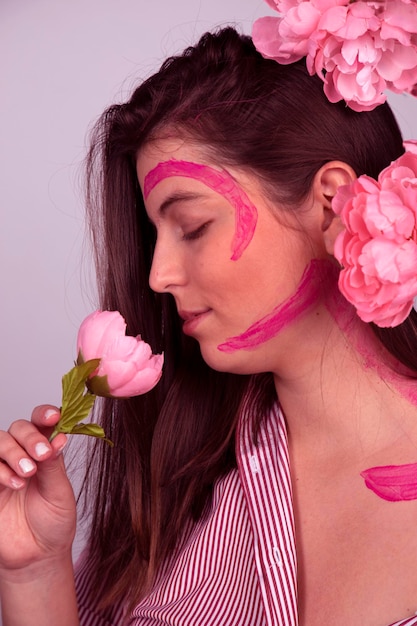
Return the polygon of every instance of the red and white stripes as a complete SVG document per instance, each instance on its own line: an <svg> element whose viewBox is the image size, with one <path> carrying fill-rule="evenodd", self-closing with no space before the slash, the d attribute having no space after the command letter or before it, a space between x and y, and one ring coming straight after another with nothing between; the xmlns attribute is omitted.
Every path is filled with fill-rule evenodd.
<svg viewBox="0 0 417 626"><path fill-rule="evenodd" d="M253 538L238 473L235 469L216 484L210 515L197 525L178 558L168 565L160 575L153 592L136 607L130 625L170 624L174 626L212 624L230 625L241 624L250 624L254 626L265 626L261 596L253 557Z"/></svg>
<svg viewBox="0 0 417 626"><path fill-rule="evenodd" d="M87 597L88 573L81 563L78 569L77 582L81 626L297 626L296 551L289 458L285 422L282 414L277 408L263 421L255 443L252 436L253 426L248 413L241 419L237 433L237 453L238 467L216 482L210 512L195 525L173 557L162 569L151 594L138 604L131 616L125 618L122 605L103 614L96 611L92 599ZM417 626L417 616L395 623L390 626Z"/></svg>
<svg viewBox="0 0 417 626"><path fill-rule="evenodd" d="M250 419L244 418L239 426L238 437L239 444L238 463L247 506L250 514L254 536L254 554L263 597L266 616L266 625L271 626L296 626L297 620L296 564L295 539L290 474L286 433L284 421L281 413L275 410L263 424L255 444L252 437L253 428Z"/></svg>

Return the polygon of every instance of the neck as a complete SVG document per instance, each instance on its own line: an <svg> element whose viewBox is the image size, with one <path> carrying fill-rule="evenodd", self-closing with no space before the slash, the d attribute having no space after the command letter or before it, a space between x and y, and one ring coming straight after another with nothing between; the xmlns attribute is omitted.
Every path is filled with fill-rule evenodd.
<svg viewBox="0 0 417 626"><path fill-rule="evenodd" d="M354 311L340 295L337 289L330 289L321 310L303 321L302 337L310 337L310 341L298 342L299 348L293 355L286 369L275 374L275 383L279 399L287 421L290 442L323 458L338 462L370 459L381 454L402 438L417 440L415 412L417 404L417 380L389 354L376 337L369 326L361 322Z"/></svg>

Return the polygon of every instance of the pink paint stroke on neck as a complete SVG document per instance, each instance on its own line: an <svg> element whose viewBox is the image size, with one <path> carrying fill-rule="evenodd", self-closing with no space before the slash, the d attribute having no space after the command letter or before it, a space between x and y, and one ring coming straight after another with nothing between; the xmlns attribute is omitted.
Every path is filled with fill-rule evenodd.
<svg viewBox="0 0 417 626"><path fill-rule="evenodd" d="M172 159L167 161L158 163L156 167L149 171L145 178L144 185L144 198L147 198L156 185L166 178L176 176L192 178L201 182L214 191L224 196L235 209L236 221L235 233L232 243L232 253L231 260L238 260L250 242L255 231L257 220L257 209L246 194L236 183L229 173L224 170L217 170L207 165Z"/></svg>
<svg viewBox="0 0 417 626"><path fill-rule="evenodd" d="M347 302L338 289L336 289L326 303L327 308L340 328L349 339L350 343L362 358L364 368L375 372L383 380L394 388L413 405L417 407L417 377L415 371L406 366L390 353L370 329L368 324L361 323L353 306Z"/></svg>
<svg viewBox="0 0 417 626"><path fill-rule="evenodd" d="M229 339L217 347L220 351L229 353L243 349L250 350L271 339L292 322L303 315L323 297L323 293L328 290L329 285L337 284L338 268L331 262L318 259L313 259L306 268L295 293L287 300L273 309L272 312L253 324L243 333Z"/></svg>
<svg viewBox="0 0 417 626"><path fill-rule="evenodd" d="M361 476L364 478L366 486L382 499L392 502L399 501L407 501L417 499L417 462L412 464L381 466L382 467L374 467L361 472Z"/></svg>

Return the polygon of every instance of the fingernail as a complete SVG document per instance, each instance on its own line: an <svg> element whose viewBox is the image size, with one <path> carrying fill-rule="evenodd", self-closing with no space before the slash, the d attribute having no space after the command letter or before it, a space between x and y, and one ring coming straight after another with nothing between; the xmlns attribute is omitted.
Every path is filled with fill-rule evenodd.
<svg viewBox="0 0 417 626"><path fill-rule="evenodd" d="M35 447L35 453L37 457L41 457L49 453L50 449L44 442L39 442Z"/></svg>
<svg viewBox="0 0 417 626"><path fill-rule="evenodd" d="M44 418L46 422L60 414L56 411L58 410L51 409L49 409L45 411Z"/></svg>
<svg viewBox="0 0 417 626"><path fill-rule="evenodd" d="M11 486L15 489L19 489L23 487L25 483L25 481L21 479L15 478L11 478L10 481Z"/></svg>
<svg viewBox="0 0 417 626"><path fill-rule="evenodd" d="M34 470L36 466L35 465L32 461L26 458L24 458L20 460L18 464L20 468L23 473L28 473Z"/></svg>
<svg viewBox="0 0 417 626"><path fill-rule="evenodd" d="M67 440L62 446L61 444L61 447L57 449L56 453L56 457L60 456L63 452L63 451L67 444Z"/></svg>

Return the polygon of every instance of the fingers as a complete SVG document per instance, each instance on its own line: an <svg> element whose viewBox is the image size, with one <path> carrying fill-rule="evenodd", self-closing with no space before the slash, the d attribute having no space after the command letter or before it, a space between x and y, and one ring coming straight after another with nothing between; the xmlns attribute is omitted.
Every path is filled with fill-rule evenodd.
<svg viewBox="0 0 417 626"><path fill-rule="evenodd" d="M41 405L34 408L31 418L32 423L40 428L45 429L51 429L51 431L58 421L60 417L60 412L58 408L52 405Z"/></svg>
<svg viewBox="0 0 417 626"><path fill-rule="evenodd" d="M47 440L49 435L60 416L58 408L49 406L36 407L32 415L32 421L18 420L11 424L8 432L0 431L0 484L14 489L23 489L27 479L34 475L37 471L39 463L56 460L66 443L66 436L60 433L51 443Z"/></svg>
<svg viewBox="0 0 417 626"><path fill-rule="evenodd" d="M49 442L49 438L55 426L61 417L60 410L56 407L52 405L40 405L33 410L31 418L32 423L38 426L43 433L48 439L48 443L56 455L61 453L67 442L67 437L62 433L57 435L52 442Z"/></svg>

